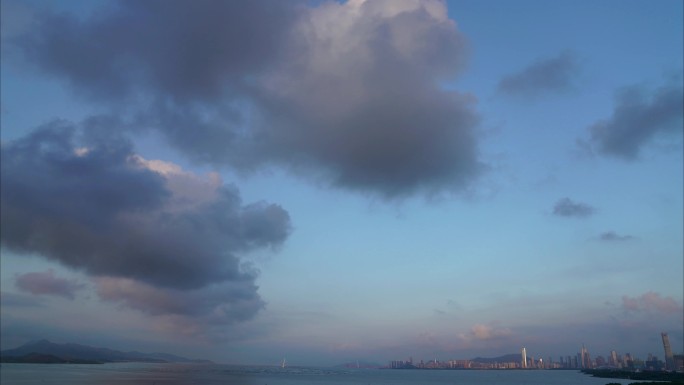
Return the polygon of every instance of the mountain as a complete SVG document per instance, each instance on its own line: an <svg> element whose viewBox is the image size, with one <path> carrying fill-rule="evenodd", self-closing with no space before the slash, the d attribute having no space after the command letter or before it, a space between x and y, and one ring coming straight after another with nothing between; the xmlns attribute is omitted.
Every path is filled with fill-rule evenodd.
<svg viewBox="0 0 684 385"><path fill-rule="evenodd" d="M30 358L31 354L46 356L44 359L53 359L48 357L49 356L65 361L71 361L78 360L102 362L158 362L211 363L211 361L205 360L195 360L170 354L160 353L143 353L135 351L125 352L109 349L69 343L65 344L57 344L46 340L31 342L14 349L4 350L0 352L0 357L3 362L11 362L7 360L25 359Z"/></svg>
<svg viewBox="0 0 684 385"><path fill-rule="evenodd" d="M497 357L489 358L477 357L470 360L474 362L487 363L494 363L517 362L521 361L521 354L508 354Z"/></svg>
<svg viewBox="0 0 684 385"><path fill-rule="evenodd" d="M22 356L4 356L0 357L0 362L5 363L23 363L60 364L64 363L77 364L100 364L100 362L91 360L73 359L65 359L47 354L32 353Z"/></svg>

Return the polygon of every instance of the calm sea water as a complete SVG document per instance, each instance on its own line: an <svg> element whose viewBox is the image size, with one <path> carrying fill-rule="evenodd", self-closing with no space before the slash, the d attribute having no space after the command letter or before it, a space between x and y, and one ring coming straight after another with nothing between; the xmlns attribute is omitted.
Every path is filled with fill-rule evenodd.
<svg viewBox="0 0 684 385"><path fill-rule="evenodd" d="M248 366L122 363L98 365L54 365L32 364L4 364L0 365L0 384L5 385L36 385L40 384L81 385L91 384L116 385L280 385L432 385L604 385L610 382L619 383L624 385L635 381L626 380L593 378L576 371L559 371L541 370L537 371L499 370L476 371L472 370L398 370L364 369L287 368Z"/></svg>

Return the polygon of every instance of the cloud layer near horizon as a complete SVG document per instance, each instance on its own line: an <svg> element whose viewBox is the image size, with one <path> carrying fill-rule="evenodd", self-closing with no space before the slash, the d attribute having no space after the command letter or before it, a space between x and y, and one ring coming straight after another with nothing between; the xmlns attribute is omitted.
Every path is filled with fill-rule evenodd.
<svg viewBox="0 0 684 385"><path fill-rule="evenodd" d="M655 292L649 291L638 297L630 297L626 295L622 297L622 307L625 311L632 312L662 313L665 314L682 314L682 305L681 305L671 297L664 297Z"/></svg>
<svg viewBox="0 0 684 385"><path fill-rule="evenodd" d="M2 246L23 254L38 254L97 278L98 290L103 299L116 300L141 311L140 303L149 303L149 294L170 299L147 313L216 317L227 323L252 317L263 305L254 282L257 273L245 266L239 254L258 248L279 247L291 231L289 213L277 205L260 202L243 205L236 188L224 185L216 174L205 178L184 171L174 164L158 161L148 161L133 153L128 141L112 134L107 120L88 120L81 127L62 121L51 122L25 137L2 144L1 225ZM20 288L42 295L47 287L55 290L48 294L69 295L54 277L21 276L19 280ZM201 302L185 299L181 293L203 298ZM147 291L125 290L132 286L146 287ZM51 285L42 285L35 278L44 283L50 278Z"/></svg>
<svg viewBox="0 0 684 385"><path fill-rule="evenodd" d="M217 165L226 165L245 173L272 164L332 185L392 199L418 193L456 192L467 187L484 169L477 156L475 97L443 89L439 83L455 79L468 57L465 40L439 0L326 2L312 8L299 3L258 1L238 2L148 0L119 2L107 11L83 20L64 15L46 13L40 16L37 28L15 40L28 62L67 81L81 94L132 114L135 128L154 127L192 159Z"/></svg>

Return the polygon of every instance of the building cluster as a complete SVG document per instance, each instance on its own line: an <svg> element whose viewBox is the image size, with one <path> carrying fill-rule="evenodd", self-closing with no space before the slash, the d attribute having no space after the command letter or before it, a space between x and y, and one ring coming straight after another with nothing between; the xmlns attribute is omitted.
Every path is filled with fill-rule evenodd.
<svg viewBox="0 0 684 385"><path fill-rule="evenodd" d="M631 355L630 353L620 354L613 350L606 357L599 355L593 358L584 346L581 351L574 356L560 357L560 360L551 367L555 368L576 369L607 369L630 370L649 370L653 371L672 370L681 370L684 365L683 360L684 356L679 355L673 356L665 361L660 360L657 356L649 353L645 360Z"/></svg>
<svg viewBox="0 0 684 385"><path fill-rule="evenodd" d="M484 362L469 360L456 360L440 361L436 359L432 360L426 362L422 360L415 363L410 359L406 361L391 361L389 367L393 369L512 369L519 368L520 364L516 362Z"/></svg>
<svg viewBox="0 0 684 385"><path fill-rule="evenodd" d="M546 360L528 355L525 346L521 350L519 360L508 359L501 362L495 362L479 360L456 360L440 361L436 359L428 361L414 362L412 358L406 360L390 361L389 368L395 369L602 369L666 371L684 371L684 355L673 355L667 333L661 333L665 357L664 362L650 352L645 361L637 357L633 357L630 353L620 354L613 350L606 357L599 355L593 359L587 348L583 345L580 351L575 355L562 356L555 362L551 356Z"/></svg>

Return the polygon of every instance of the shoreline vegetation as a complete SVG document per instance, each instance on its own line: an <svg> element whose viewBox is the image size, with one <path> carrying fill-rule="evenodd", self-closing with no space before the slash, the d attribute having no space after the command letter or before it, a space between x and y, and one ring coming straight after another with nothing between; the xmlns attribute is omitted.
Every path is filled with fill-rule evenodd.
<svg viewBox="0 0 684 385"><path fill-rule="evenodd" d="M640 381L651 381L649 382L638 382L632 383L629 385L654 385L671 384L684 385L684 373L680 372L652 371L633 371L606 369L583 369L582 372L593 377L603 378L626 379ZM614 385L617 383L609 383L605 385Z"/></svg>
<svg viewBox="0 0 684 385"><path fill-rule="evenodd" d="M210 360L192 359L165 353L145 353L134 351L124 352L116 350L69 343L65 344L53 343L47 340L41 340L28 343L17 348L0 351L0 363L65 364L98 364L118 362L174 363L214 363Z"/></svg>

